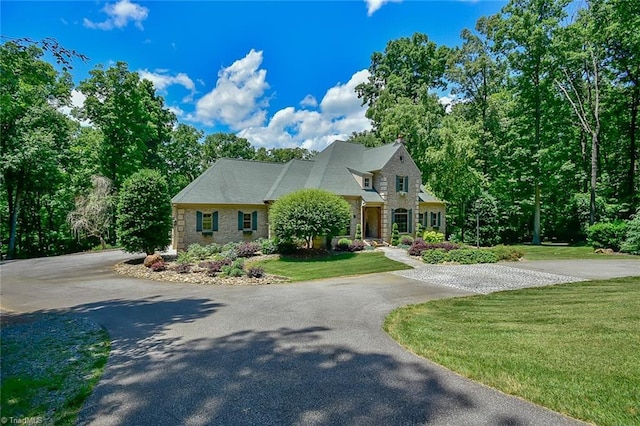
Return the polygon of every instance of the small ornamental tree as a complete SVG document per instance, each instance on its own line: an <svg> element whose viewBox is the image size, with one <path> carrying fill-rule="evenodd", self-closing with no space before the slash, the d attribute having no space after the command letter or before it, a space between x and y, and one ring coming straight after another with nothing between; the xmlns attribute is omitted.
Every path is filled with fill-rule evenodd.
<svg viewBox="0 0 640 426"><path fill-rule="evenodd" d="M355 240L362 240L362 234L361 225L359 222L356 226L355 236Z"/></svg>
<svg viewBox="0 0 640 426"><path fill-rule="evenodd" d="M394 222L392 226L392 231L391 244L392 246L396 246L399 244L400 240L398 227L397 223Z"/></svg>
<svg viewBox="0 0 640 426"><path fill-rule="evenodd" d="M162 250L170 244L171 218L171 208L167 182L159 172L154 170L143 169L129 177L122 185L117 208L117 232L119 244L128 252L144 252L152 255L156 249Z"/></svg>
<svg viewBox="0 0 640 426"><path fill-rule="evenodd" d="M318 236L334 237L341 234L349 226L352 214L350 206L344 199L337 195L321 189L302 189L286 195L277 200L272 206L269 213L272 230L279 239L289 241L297 238L306 240L307 247L311 247L313 239Z"/></svg>

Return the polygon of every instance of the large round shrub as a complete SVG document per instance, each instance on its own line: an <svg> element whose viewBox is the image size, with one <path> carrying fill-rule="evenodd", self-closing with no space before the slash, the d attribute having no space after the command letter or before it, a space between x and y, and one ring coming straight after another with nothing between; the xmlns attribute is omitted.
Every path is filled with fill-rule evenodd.
<svg viewBox="0 0 640 426"><path fill-rule="evenodd" d="M342 234L350 223L352 213L349 205L344 199L337 195L321 189L302 189L283 196L274 203L269 212L272 229L276 236L283 241L290 241L296 239L302 239L306 241L307 247L311 247L313 239L318 236L333 237Z"/></svg>
<svg viewBox="0 0 640 426"><path fill-rule="evenodd" d="M626 236L625 240L622 244L621 251L626 252L637 255L640 255L640 209L634 216L633 216L631 220L627 221L627 225Z"/></svg>
<svg viewBox="0 0 640 426"><path fill-rule="evenodd" d="M162 250L170 244L171 218L171 208L167 182L158 171L145 169L130 176L123 184L120 193L117 209L117 232L119 244L128 252L144 252L152 255L156 249Z"/></svg>

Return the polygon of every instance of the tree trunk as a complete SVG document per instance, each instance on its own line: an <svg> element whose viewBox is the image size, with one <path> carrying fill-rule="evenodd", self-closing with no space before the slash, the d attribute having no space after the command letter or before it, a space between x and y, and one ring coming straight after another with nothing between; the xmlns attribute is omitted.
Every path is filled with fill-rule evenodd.
<svg viewBox="0 0 640 426"><path fill-rule="evenodd" d="M598 158L598 135L596 130L592 135L592 141L591 164L591 176L590 199L590 208L589 225L593 225L595 223L596 213L596 192L597 180Z"/></svg>
<svg viewBox="0 0 640 426"><path fill-rule="evenodd" d="M635 85L633 92L631 108L630 137L629 155L630 163L628 174L628 192L632 205L635 207L638 200L638 195L635 188L637 160L636 143L638 108L640 101L640 88Z"/></svg>
<svg viewBox="0 0 640 426"><path fill-rule="evenodd" d="M534 245L541 245L540 234L540 186L538 182L536 182L535 187L535 194L534 217L534 229L532 243Z"/></svg>
<svg viewBox="0 0 640 426"><path fill-rule="evenodd" d="M13 259L15 256L16 241L17 227L17 221L20 207L22 199L21 188L19 183L15 189L15 199L11 199L9 204L10 208L10 218L9 229L10 235L7 255L7 259Z"/></svg>

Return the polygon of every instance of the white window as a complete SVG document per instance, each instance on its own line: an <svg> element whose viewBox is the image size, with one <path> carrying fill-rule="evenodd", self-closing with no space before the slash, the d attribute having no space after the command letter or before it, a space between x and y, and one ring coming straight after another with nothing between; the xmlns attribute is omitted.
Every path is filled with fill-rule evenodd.
<svg viewBox="0 0 640 426"><path fill-rule="evenodd" d="M252 217L251 213L243 213L243 229L246 230L251 230L252 228Z"/></svg>
<svg viewBox="0 0 640 426"><path fill-rule="evenodd" d="M371 181L369 177L365 177L364 180L364 185L363 183L364 188L370 188L371 186Z"/></svg>

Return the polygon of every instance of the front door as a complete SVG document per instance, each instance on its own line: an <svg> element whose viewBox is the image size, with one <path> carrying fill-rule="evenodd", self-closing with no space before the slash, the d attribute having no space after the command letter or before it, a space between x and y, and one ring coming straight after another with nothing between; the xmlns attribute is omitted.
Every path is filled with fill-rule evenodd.
<svg viewBox="0 0 640 426"><path fill-rule="evenodd" d="M380 207L365 207L365 225L364 234L365 238L373 238L377 239L381 238L380 236L381 224L381 212Z"/></svg>

